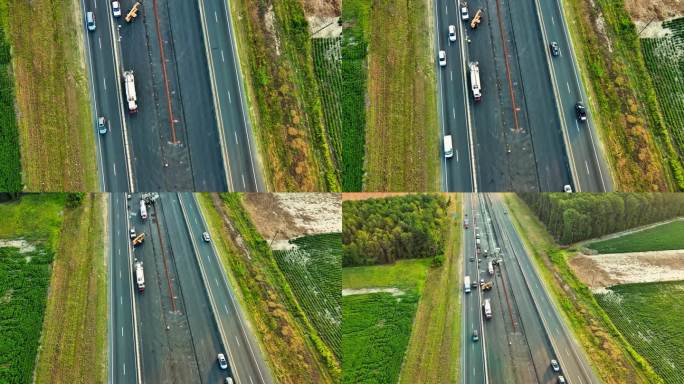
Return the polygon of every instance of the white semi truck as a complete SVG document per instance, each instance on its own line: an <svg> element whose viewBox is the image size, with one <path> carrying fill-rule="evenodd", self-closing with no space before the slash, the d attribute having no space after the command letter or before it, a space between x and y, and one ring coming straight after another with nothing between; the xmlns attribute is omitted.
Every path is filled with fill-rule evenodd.
<svg viewBox="0 0 684 384"><path fill-rule="evenodd" d="M139 292L143 292L145 288L145 283L143 265L142 261L138 261L134 264L135 268L135 272L136 282L137 288Z"/></svg>
<svg viewBox="0 0 684 384"><path fill-rule="evenodd" d="M132 70L123 72L125 89L128 106L129 113L136 113L138 108L137 103L137 97L136 93L135 84L134 74Z"/></svg>
<svg viewBox="0 0 684 384"><path fill-rule="evenodd" d="M494 274L494 270L492 261L491 260L488 264L488 271L490 275L493 275Z"/></svg>
<svg viewBox="0 0 684 384"><path fill-rule="evenodd" d="M140 211L141 219L143 220L147 219L147 215L146 204L144 200L142 198L140 201Z"/></svg>
<svg viewBox="0 0 684 384"><path fill-rule="evenodd" d="M485 317L485 318L490 319L492 316L491 306L490 299L486 299L484 300L483 309Z"/></svg>
<svg viewBox="0 0 684 384"><path fill-rule="evenodd" d="M470 72L471 88L473 95L475 101L481 101L481 90L479 70L479 62L470 62L469 65Z"/></svg>
<svg viewBox="0 0 684 384"><path fill-rule="evenodd" d="M470 293L471 291L471 283L470 278L467 274L464 278L464 287L465 293Z"/></svg>

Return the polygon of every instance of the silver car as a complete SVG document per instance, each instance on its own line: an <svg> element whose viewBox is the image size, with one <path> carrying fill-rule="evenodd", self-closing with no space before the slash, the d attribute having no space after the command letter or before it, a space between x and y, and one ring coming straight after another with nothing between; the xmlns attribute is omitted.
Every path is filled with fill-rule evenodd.
<svg viewBox="0 0 684 384"><path fill-rule="evenodd" d="M86 15L86 21L87 29L90 31L95 31L96 27L95 20L95 16L93 12L89 11Z"/></svg>

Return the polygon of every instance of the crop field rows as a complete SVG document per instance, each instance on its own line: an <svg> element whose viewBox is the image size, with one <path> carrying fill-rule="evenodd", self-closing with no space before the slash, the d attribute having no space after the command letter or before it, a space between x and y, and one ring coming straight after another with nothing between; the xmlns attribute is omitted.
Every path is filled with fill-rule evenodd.
<svg viewBox="0 0 684 384"><path fill-rule="evenodd" d="M413 320L415 315L419 298L418 294L413 291L409 291L399 296L394 296L389 293L379 293L345 296L342 301L343 311L342 332L344 336L343 341L343 374L342 383L346 384L359 383L397 383L406 349L410 338Z"/></svg>
<svg viewBox="0 0 684 384"><path fill-rule="evenodd" d="M2 26L0 26L0 190L5 191L17 191L21 190L19 139L18 134L18 129L15 112L14 89L14 85L10 70L11 62L10 47L6 39Z"/></svg>
<svg viewBox="0 0 684 384"><path fill-rule="evenodd" d="M319 89L325 122L326 131L332 148L335 161L339 165L343 151L342 150L341 136L342 128L342 114L340 96L340 92L342 88L341 51L341 37L336 37L332 38L313 38L313 54L314 70Z"/></svg>
<svg viewBox="0 0 684 384"><path fill-rule="evenodd" d="M684 360L684 331L681 326L680 317L684 310L684 282L670 282L668 283L630 284L611 287L612 293L596 295L597 300L623 335L639 354L645 358L667 384L684 383L684 378L681 374L681 365Z"/></svg>
<svg viewBox="0 0 684 384"><path fill-rule="evenodd" d="M684 232L684 220L676 220L676 221L646 229L615 238L588 244L587 247L595 250L600 253L614 253L637 252L668 250L684 249L684 237L680 235Z"/></svg>
<svg viewBox="0 0 684 384"><path fill-rule="evenodd" d="M341 355L341 336L340 332L341 314L340 302L341 282L341 233L336 233L302 237L291 241L296 247L286 251L273 251L274 255L279 267L283 272L297 299L325 342L339 359Z"/></svg>
<svg viewBox="0 0 684 384"><path fill-rule="evenodd" d="M672 36L661 38L645 38L641 40L647 68L652 78L658 100L663 113L666 125L674 139L679 156L679 161L684 164L684 17L663 23L663 27L669 29L673 32Z"/></svg>

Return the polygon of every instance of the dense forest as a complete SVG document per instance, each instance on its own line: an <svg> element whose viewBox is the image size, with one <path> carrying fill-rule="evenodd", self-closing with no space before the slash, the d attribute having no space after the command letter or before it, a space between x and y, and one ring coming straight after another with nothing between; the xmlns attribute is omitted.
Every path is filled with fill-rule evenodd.
<svg viewBox="0 0 684 384"><path fill-rule="evenodd" d="M567 244L608 234L684 215L684 194L670 193L606 193L602 194L586 193L520 193L519 195L536 214L545 225L551 234L562 244Z"/></svg>
<svg viewBox="0 0 684 384"><path fill-rule="evenodd" d="M446 199L439 195L413 194L402 196L375 199L343 201L343 266L355 266L391 263L400 259L432 257L443 253L445 226L447 219L446 210L448 203Z"/></svg>

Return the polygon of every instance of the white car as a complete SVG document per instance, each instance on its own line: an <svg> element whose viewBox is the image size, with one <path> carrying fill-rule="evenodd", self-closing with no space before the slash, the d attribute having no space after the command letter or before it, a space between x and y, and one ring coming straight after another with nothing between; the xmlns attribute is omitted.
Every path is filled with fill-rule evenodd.
<svg viewBox="0 0 684 384"><path fill-rule="evenodd" d="M564 185L563 189L564 191L564 192L568 193L572 193L573 192L572 189L571 185Z"/></svg>
<svg viewBox="0 0 684 384"><path fill-rule="evenodd" d="M210 242L210 236L208 232L203 232L202 237L205 242Z"/></svg>
<svg viewBox="0 0 684 384"><path fill-rule="evenodd" d="M439 61L439 65L442 67L446 66L446 53L444 50L440 50L438 56Z"/></svg>
<svg viewBox="0 0 684 384"><path fill-rule="evenodd" d="M219 365L221 369L226 370L228 367L226 359L223 353L219 353L218 355L218 359Z"/></svg>
<svg viewBox="0 0 684 384"><path fill-rule="evenodd" d="M449 41L454 42L456 41L456 29L454 25L449 25L448 30Z"/></svg>
<svg viewBox="0 0 684 384"><path fill-rule="evenodd" d="M462 6L461 9L461 17L463 21L465 21L469 20L469 15L467 6Z"/></svg>
<svg viewBox="0 0 684 384"><path fill-rule="evenodd" d="M120 17L122 13L120 3L119 1L114 1L112 2L112 6L113 16L116 17Z"/></svg>

